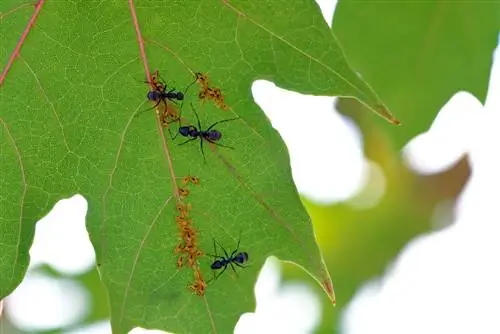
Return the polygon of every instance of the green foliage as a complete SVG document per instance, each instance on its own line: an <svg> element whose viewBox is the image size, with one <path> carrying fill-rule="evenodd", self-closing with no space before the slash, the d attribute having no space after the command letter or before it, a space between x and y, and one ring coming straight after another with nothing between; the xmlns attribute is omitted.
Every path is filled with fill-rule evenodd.
<svg viewBox="0 0 500 334"><path fill-rule="evenodd" d="M388 129L396 148L400 148L416 135L427 130L438 111L457 91L463 90L468 91L484 102L492 60L492 53L497 44L500 22L500 2L448 1L370 1L342 0L337 6L332 29L339 40L351 65L368 81L390 108L400 119L403 128Z"/></svg>
<svg viewBox="0 0 500 334"><path fill-rule="evenodd" d="M199 104L196 85L187 93L186 102L193 102L204 125L237 115L242 119L219 125L224 144L234 146L235 150L205 146L207 161L205 165L197 142L178 147L162 128L153 111L134 117L138 112L151 106L145 100L144 71L130 8L125 2L108 1L95 2L81 1L46 1L0 92L0 241L2 256L0 264L0 297L9 294L21 281L27 266L35 222L50 210L56 201L76 193L82 194L89 202L87 227L97 254L100 275L108 291L113 330L124 332L135 326L163 329L180 333L201 332L230 332L241 313L254 309L253 285L263 261L270 255L295 263L310 273L333 298L330 279L317 246L310 222L293 185L286 148L264 115L250 99L250 84L257 79L270 79L285 88L312 94L354 96L374 110L387 112L373 91L350 70L334 37L313 2L295 1L182 1L175 2L141 1L136 9L150 68L158 68L169 84L181 89L194 80L192 72L207 72L211 83L221 88L230 109L222 112L211 103ZM230 271L208 286L204 297L195 296L188 287L194 280L192 270L186 267L177 270L174 250L179 241L176 204L181 202L193 205L189 212L197 233L197 244L206 253L212 253L212 236L232 251L241 233L241 248L250 254L249 267L237 277ZM1 23L6 42L0 45L1 62L5 64L24 26L18 22L27 19L33 7L27 6L11 12ZM181 201L175 189L182 186L181 178L188 175L198 176L201 184L188 186L189 196ZM211 278L209 257L199 257L200 264L205 280ZM189 107L183 109L183 118L192 125L196 121ZM1 3L0 12L7 12L18 5L12 0Z"/></svg>

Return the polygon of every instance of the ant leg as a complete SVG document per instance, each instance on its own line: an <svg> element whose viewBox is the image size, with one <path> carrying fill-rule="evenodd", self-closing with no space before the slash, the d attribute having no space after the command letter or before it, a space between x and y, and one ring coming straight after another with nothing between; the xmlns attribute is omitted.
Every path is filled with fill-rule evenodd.
<svg viewBox="0 0 500 334"><path fill-rule="evenodd" d="M149 109L153 109L156 108L159 104L160 106L160 104L163 100L165 104L167 102L165 101L161 98L160 98L156 104L156 105Z"/></svg>
<svg viewBox="0 0 500 334"><path fill-rule="evenodd" d="M196 111L192 103L190 103L192 109L197 119L198 127L199 130L202 131L202 129L201 125L200 120Z"/></svg>
<svg viewBox="0 0 500 334"><path fill-rule="evenodd" d="M214 275L214 278L208 282L207 283L207 284L212 281L215 280L219 279L217 278L219 277L224 273L227 268L227 264L218 274Z"/></svg>
<svg viewBox="0 0 500 334"><path fill-rule="evenodd" d="M206 284L208 284L213 281L217 279L219 275L218 273L216 276L215 271L211 271L213 272L213 277L206 282Z"/></svg>
<svg viewBox="0 0 500 334"><path fill-rule="evenodd" d="M237 255L237 253L239 249L240 239L239 237L236 249L233 251L230 258L233 258L236 253Z"/></svg>
<svg viewBox="0 0 500 334"><path fill-rule="evenodd" d="M166 86L166 82L161 76L158 71L155 71L155 72L157 75L158 80L159 78L158 82L162 85L165 90Z"/></svg>
<svg viewBox="0 0 500 334"><path fill-rule="evenodd" d="M195 75L195 80L187 86L183 93L184 97L186 96L187 92L192 85L198 81L198 79ZM182 103L181 106L182 108Z"/></svg>
<svg viewBox="0 0 500 334"><path fill-rule="evenodd" d="M200 129L201 132L202 130L201 123L197 113L192 103L190 103L191 105L191 107L197 119L198 129ZM200 147L204 160L205 165L206 163L206 159L203 148L203 139L204 138L200 137Z"/></svg>
<svg viewBox="0 0 500 334"><path fill-rule="evenodd" d="M172 115L168 114L167 108L169 107L166 103L165 105L165 122L168 128L169 133L172 140L175 140L179 133L178 130L179 129L181 125L179 121L177 132L176 130L175 135L172 135L172 133L170 129L171 124L175 122L180 118L178 117L175 119L167 121L167 116L171 116ZM176 116L175 114L174 116Z"/></svg>
<svg viewBox="0 0 500 334"><path fill-rule="evenodd" d="M239 267L244 268L246 268L250 266L248 265L243 265L237 262L235 262L233 263Z"/></svg>
<svg viewBox="0 0 500 334"><path fill-rule="evenodd" d="M235 271L235 267L234 267L232 262L230 262L231 267L234 272L236 276L236 277L240 277L239 276L236 270Z"/></svg>
<svg viewBox="0 0 500 334"><path fill-rule="evenodd" d="M155 108L161 103L162 99L159 99L157 103L152 107L141 111L134 116L135 117L137 117L143 113L147 111Z"/></svg>
<svg viewBox="0 0 500 334"><path fill-rule="evenodd" d="M239 119L240 118L239 116L234 118L229 119L225 119L225 120L218 121L214 123L207 129L204 131L209 131L211 129L216 125L221 123L235 120Z"/></svg>
<svg viewBox="0 0 500 334"><path fill-rule="evenodd" d="M169 135L172 140L174 140L176 136L172 136L172 133L170 129L170 126L167 122L167 129L169 133Z"/></svg>
<svg viewBox="0 0 500 334"><path fill-rule="evenodd" d="M172 103L176 105L178 105L178 102L174 99L172 99L168 98L168 100Z"/></svg>
<svg viewBox="0 0 500 334"><path fill-rule="evenodd" d="M179 133L179 131L177 131L175 135L172 139L173 140L175 140L176 136L177 137ZM180 120L179 123L178 130L180 128Z"/></svg>
<svg viewBox="0 0 500 334"><path fill-rule="evenodd" d="M236 250L239 250L239 247L241 239L241 230L240 228L239 236L237 244L237 246Z"/></svg>
<svg viewBox="0 0 500 334"><path fill-rule="evenodd" d="M223 147L231 149L233 149L235 148L227 145L225 145L221 144L208 139L205 139L208 141L213 144L217 146Z"/></svg>
<svg viewBox="0 0 500 334"><path fill-rule="evenodd" d="M186 96L188 89L198 80L197 76L194 81L186 87L186 88L183 93L184 98L182 100L179 110L179 115L178 119L179 121L179 125L180 127L180 122L181 116L183 109L184 100ZM191 105L191 106L194 110L192 102Z"/></svg>
<svg viewBox="0 0 500 334"><path fill-rule="evenodd" d="M214 238L214 240L217 244L223 251L226 258L229 258L228 254L224 248L225 247L222 247Z"/></svg>
<svg viewBox="0 0 500 334"><path fill-rule="evenodd" d="M171 137L172 140L175 140L178 134L178 130L176 134L174 135L176 136Z"/></svg>
<svg viewBox="0 0 500 334"><path fill-rule="evenodd" d="M214 238L213 239L214 253L217 254L216 246L216 242Z"/></svg>
<svg viewBox="0 0 500 334"><path fill-rule="evenodd" d="M184 94L185 96L188 90L192 85L198 81L198 80L197 76L194 81L186 87L185 92L184 90Z"/></svg>
<svg viewBox="0 0 500 334"><path fill-rule="evenodd" d="M205 165L206 163L206 159L203 148L203 138L200 137L200 146L201 152L203 156L204 160Z"/></svg>
<svg viewBox="0 0 500 334"><path fill-rule="evenodd" d="M234 250L231 254L230 258L232 259L234 257L238 250L236 250L238 249Z"/></svg>
<svg viewBox="0 0 500 334"><path fill-rule="evenodd" d="M195 75L195 79L192 83L187 86L183 93L185 99L188 90L192 85L198 81L198 77L196 76ZM181 103L179 117L180 119L180 115L182 112L184 100L184 98ZM192 103L191 102L191 106L194 110ZM200 128L201 130L201 127Z"/></svg>
<svg viewBox="0 0 500 334"><path fill-rule="evenodd" d="M198 138L191 138L189 139L184 142L180 144L177 145L180 145L178 146L183 145L187 143L197 139Z"/></svg>
<svg viewBox="0 0 500 334"><path fill-rule="evenodd" d="M216 260L225 260L224 258L218 255L210 254L211 253L206 253L204 254L212 257Z"/></svg>

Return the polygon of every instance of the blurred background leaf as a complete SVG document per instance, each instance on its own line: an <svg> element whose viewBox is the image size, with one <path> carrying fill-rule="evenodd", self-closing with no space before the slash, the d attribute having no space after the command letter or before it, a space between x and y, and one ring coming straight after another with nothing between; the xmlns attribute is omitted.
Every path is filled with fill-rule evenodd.
<svg viewBox="0 0 500 334"><path fill-rule="evenodd" d="M402 162L397 151L392 147L390 135L366 119L366 112L361 104L351 99L340 99L336 107L344 113L352 116L363 132L366 157L379 166L385 179L385 191L379 202L373 206L365 209L355 207L356 196L350 201L328 205L317 204L303 197L305 204L312 219L320 246L325 256L325 260L331 271L338 302L336 308L332 309L325 297L323 300L323 313L321 326L316 333L330 333L339 331L339 318L359 288L368 281L384 273L390 264L409 241L420 234L439 228L432 224L434 211L439 204L455 199L465 185L470 173L468 160L465 156L451 168L443 173L423 176L413 173ZM307 280L306 276L287 265L284 276L286 280ZM364 189L358 196L363 196Z"/></svg>
<svg viewBox="0 0 500 334"><path fill-rule="evenodd" d="M388 132L395 148L400 149L414 136L427 130L440 109L452 95L461 90L469 91L484 103L492 61L492 53L497 44L498 34L500 26L500 2L449 1L367 1L343 0L337 4L333 21L332 30L339 40L352 67L368 81L386 104L402 123L401 128L390 128L384 122L378 121ZM368 114L363 117L373 117Z"/></svg>

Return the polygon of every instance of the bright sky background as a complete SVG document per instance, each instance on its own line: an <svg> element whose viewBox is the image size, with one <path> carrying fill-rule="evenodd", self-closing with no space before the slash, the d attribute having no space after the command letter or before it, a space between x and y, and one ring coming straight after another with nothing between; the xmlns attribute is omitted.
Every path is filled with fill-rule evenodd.
<svg viewBox="0 0 500 334"><path fill-rule="evenodd" d="M474 97L465 92L457 93L441 110L430 131L412 140L404 151L404 159L418 173L436 173L449 167L467 152L472 166L472 176L454 208L456 217L453 225L411 241L383 276L368 283L360 289L342 319L342 334L382 333L500 333L500 320L498 302L500 298L500 267L498 259L500 252L500 233L499 218L500 160L497 147L500 140L500 61L495 61L486 105L482 106ZM317 201L327 202L344 201L355 195L371 180L378 180L372 194L373 205L384 191L384 180L380 170L364 158L360 131L350 120L332 111L334 98L307 96L283 90L266 81L256 81L253 86L254 98L267 114L289 148L294 179L300 192ZM27 277L21 285L7 300L6 314L20 328L33 331L74 324L88 313L89 299L85 288L70 279L53 280L37 272L37 266L45 262L61 273L73 275L89 271L95 264L95 255L85 230L84 221L87 203L80 195L60 201L49 214L37 223L35 240L30 252L32 261ZM311 333L321 319L319 298L304 284L296 283L279 284L280 266L276 261L268 261L256 285L257 312L243 315L236 328L236 333ZM110 333L109 322L103 322L67 333L91 334ZM318 0L326 17L331 19L335 3L329 0ZM304 118L303 109L315 116ZM135 329L134 334L145 330Z"/></svg>

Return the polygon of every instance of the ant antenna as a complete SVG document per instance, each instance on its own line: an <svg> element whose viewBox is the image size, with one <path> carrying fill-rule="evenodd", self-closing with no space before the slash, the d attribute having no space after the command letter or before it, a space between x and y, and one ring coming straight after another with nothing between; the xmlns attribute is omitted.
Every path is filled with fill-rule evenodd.
<svg viewBox="0 0 500 334"><path fill-rule="evenodd" d="M240 118L240 116L237 117L229 119L225 119L225 120L218 121L214 123L208 128L204 131L208 131L214 127L215 125L225 122L236 120Z"/></svg>
<svg viewBox="0 0 500 334"><path fill-rule="evenodd" d="M188 90L192 85L198 81L198 79L199 78L195 77L195 80L187 86L183 93L184 97L182 100L179 110L179 114L177 119L180 127L181 113L182 115L183 106L186 95ZM192 103L191 104L192 106Z"/></svg>
<svg viewBox="0 0 500 334"><path fill-rule="evenodd" d="M241 239L241 230L240 228L238 240L236 250L236 253L239 249L239 247Z"/></svg>
<svg viewBox="0 0 500 334"><path fill-rule="evenodd" d="M206 255L208 255L212 257L218 259L216 258L220 258L223 256L218 255L217 252L217 248L216 244L217 245L222 249L224 250L221 245L217 242L213 236L212 237L213 241L214 253L216 254L212 254L206 253Z"/></svg>
<svg viewBox="0 0 500 334"><path fill-rule="evenodd" d="M190 103L191 105L191 107L197 119L198 127L199 131L202 131L201 124L200 120L196 111L192 103ZM203 143L204 139L202 138L200 138L200 149L202 153L204 160L205 165L206 163L206 159L203 148Z"/></svg>
<svg viewBox="0 0 500 334"><path fill-rule="evenodd" d="M201 125L200 120L196 111L192 102L190 104L193 112L194 112L195 115L197 119L198 128L201 132L202 128Z"/></svg>

